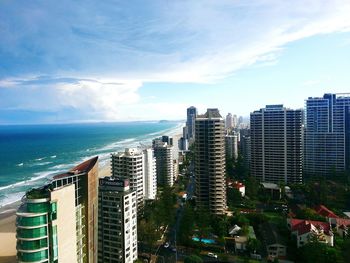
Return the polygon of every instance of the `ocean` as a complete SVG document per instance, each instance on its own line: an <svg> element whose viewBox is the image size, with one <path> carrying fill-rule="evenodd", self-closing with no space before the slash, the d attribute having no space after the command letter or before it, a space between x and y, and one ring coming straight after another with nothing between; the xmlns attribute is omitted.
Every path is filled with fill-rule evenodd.
<svg viewBox="0 0 350 263"><path fill-rule="evenodd" d="M150 145L153 138L163 135L175 135L181 133L183 123L177 122L130 122L126 123L110 123L43 125L24 125L0 126L0 207L20 200L26 191L31 188L40 186L49 181L53 175L66 171L73 167L77 164L93 156L99 155L100 161L100 166L106 165L112 152L122 151L127 147L136 147L142 145Z"/></svg>

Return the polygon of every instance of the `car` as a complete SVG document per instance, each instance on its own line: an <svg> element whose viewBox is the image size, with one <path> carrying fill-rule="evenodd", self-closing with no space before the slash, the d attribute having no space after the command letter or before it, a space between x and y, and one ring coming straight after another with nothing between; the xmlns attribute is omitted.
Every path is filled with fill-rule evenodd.
<svg viewBox="0 0 350 263"><path fill-rule="evenodd" d="M169 248L170 245L167 241L164 245L164 248Z"/></svg>
<svg viewBox="0 0 350 263"><path fill-rule="evenodd" d="M177 251L175 247L172 247L171 250L172 252L176 252Z"/></svg>
<svg viewBox="0 0 350 263"><path fill-rule="evenodd" d="M213 258L217 258L218 256L216 254L209 252L208 252L207 256Z"/></svg>

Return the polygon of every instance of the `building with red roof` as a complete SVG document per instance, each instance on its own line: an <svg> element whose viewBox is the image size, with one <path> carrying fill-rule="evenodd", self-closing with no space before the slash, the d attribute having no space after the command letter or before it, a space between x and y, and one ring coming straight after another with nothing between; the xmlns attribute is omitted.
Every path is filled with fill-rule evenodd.
<svg viewBox="0 0 350 263"><path fill-rule="evenodd" d="M334 246L334 237L333 233L331 229L331 225L327 222L316 221L296 219L289 218L287 220L287 224L291 232L291 234L296 236L297 242L297 246L298 248L313 240L317 240L330 246Z"/></svg>
<svg viewBox="0 0 350 263"><path fill-rule="evenodd" d="M318 205L318 206L314 208L314 209L318 215L325 217L328 219L331 218L339 218L336 214L323 205Z"/></svg>

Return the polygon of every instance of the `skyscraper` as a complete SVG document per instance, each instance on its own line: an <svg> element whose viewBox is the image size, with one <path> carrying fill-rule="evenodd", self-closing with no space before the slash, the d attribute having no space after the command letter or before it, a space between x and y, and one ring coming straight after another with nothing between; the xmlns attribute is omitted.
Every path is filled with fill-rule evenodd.
<svg viewBox="0 0 350 263"><path fill-rule="evenodd" d="M220 114L218 109L208 109L205 114L197 116L195 124L195 136L196 140L195 147L195 169L197 205L202 209L210 211L213 214L223 214L226 210L226 193L225 170L225 126L224 121Z"/></svg>
<svg viewBox="0 0 350 263"><path fill-rule="evenodd" d="M231 113L228 113L226 117L225 125L226 129L230 129L229 130L234 128L234 126L233 117Z"/></svg>
<svg viewBox="0 0 350 263"><path fill-rule="evenodd" d="M308 175L329 175L335 172L342 172L349 169L350 163L350 94L324 94L324 97L309 97L306 101L305 144L304 172Z"/></svg>
<svg viewBox="0 0 350 263"><path fill-rule="evenodd" d="M17 213L17 256L19 262L65 262L63 263L77 262L77 246L76 223L75 194L75 188L73 184L60 187L54 190L51 185L47 185L41 188L33 189L27 192Z"/></svg>
<svg viewBox="0 0 350 263"><path fill-rule="evenodd" d="M172 186L174 182L175 178L174 177L173 146L169 145L166 142L158 141L157 142L153 144L154 154L156 158L156 165L157 181L157 185L162 186Z"/></svg>
<svg viewBox="0 0 350 263"><path fill-rule="evenodd" d="M225 135L225 146L226 156L227 158L237 160L238 156L238 137L235 133L234 135Z"/></svg>
<svg viewBox="0 0 350 263"><path fill-rule="evenodd" d="M112 177L99 178L99 192L98 196L99 204L99 212L98 235L99 242L98 245L98 262L101 263L109 262L122 263L132 263L138 258L137 241L137 202L136 191L130 189L129 184L129 180Z"/></svg>
<svg viewBox="0 0 350 263"><path fill-rule="evenodd" d="M264 182L279 183L300 183L302 180L302 110L293 110L285 108L281 105L269 105L264 108L253 112L250 117L251 133L251 175Z"/></svg>
<svg viewBox="0 0 350 263"><path fill-rule="evenodd" d="M120 152L112 155L112 163L111 161L112 169L112 176L118 178L128 179L130 182L130 188L136 191L138 209L142 209L144 205L144 192L145 194L144 185L144 156L141 150L130 148L126 148L124 152Z"/></svg>
<svg viewBox="0 0 350 263"><path fill-rule="evenodd" d="M148 200L153 200L156 198L157 190L157 185L156 164L156 159L154 155L154 152L152 148L148 148L143 150L144 160L144 177L145 199Z"/></svg>
<svg viewBox="0 0 350 263"><path fill-rule="evenodd" d="M76 262L82 263L89 262L96 262L97 258L97 189L98 167L98 156L80 164L66 173L54 176L51 182L41 188L31 190L27 192L17 213L17 243L18 257L20 262Z"/></svg>
<svg viewBox="0 0 350 263"><path fill-rule="evenodd" d="M192 142L195 136L195 121L197 114L197 109L194 107L192 106L187 109L187 119L186 123L188 135L188 140Z"/></svg>
<svg viewBox="0 0 350 263"><path fill-rule="evenodd" d="M242 154L244 162L244 166L249 170L250 170L251 162L251 144L250 129L241 129L240 132L240 150Z"/></svg>

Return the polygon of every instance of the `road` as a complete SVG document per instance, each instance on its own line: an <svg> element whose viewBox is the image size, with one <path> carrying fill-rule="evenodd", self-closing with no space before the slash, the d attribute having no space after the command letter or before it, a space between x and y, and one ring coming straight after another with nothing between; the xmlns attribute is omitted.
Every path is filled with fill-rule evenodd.
<svg viewBox="0 0 350 263"><path fill-rule="evenodd" d="M162 262L169 263L176 262L176 260L183 260L187 255L186 253L182 253L182 251L178 250L177 246L176 245L176 235L179 229L180 223L183 213L183 206L181 205L182 201L179 197L178 199L179 207L176 212L176 215L175 224L169 229L167 237L167 242L169 242L170 246L170 248L165 248L162 246L159 251L159 258L158 262ZM187 199L191 199L193 197L195 186L194 178L195 177L191 176L188 184L186 190L187 195ZM172 251L172 249L176 249L176 252Z"/></svg>

